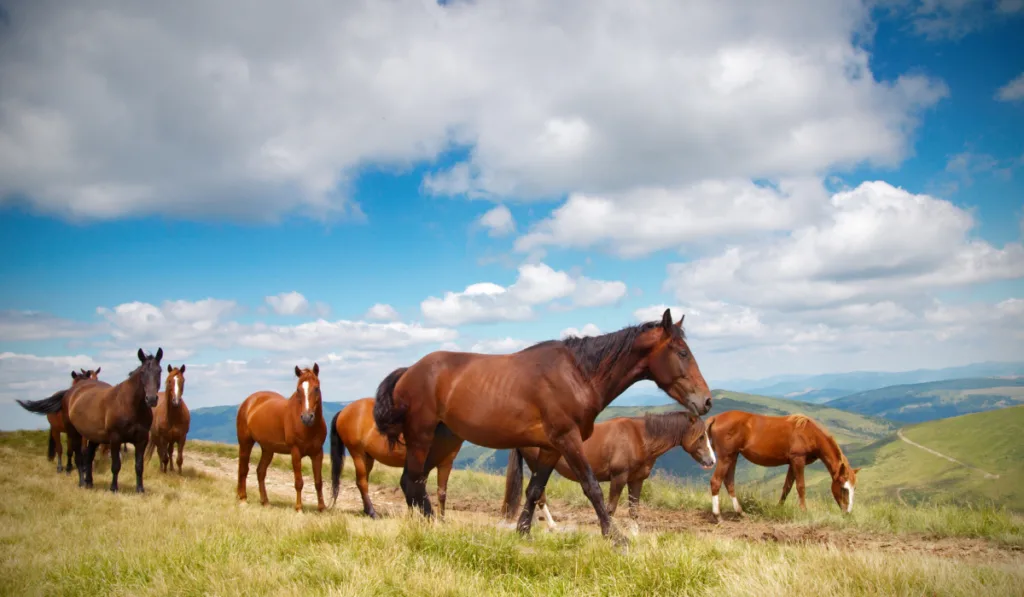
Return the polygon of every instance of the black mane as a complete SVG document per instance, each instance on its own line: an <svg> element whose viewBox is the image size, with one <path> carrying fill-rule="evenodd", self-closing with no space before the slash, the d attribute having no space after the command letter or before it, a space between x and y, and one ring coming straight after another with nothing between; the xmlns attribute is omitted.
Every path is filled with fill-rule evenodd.
<svg viewBox="0 0 1024 597"><path fill-rule="evenodd" d="M557 344L562 344L568 349L581 371L588 377L594 377L601 369L602 365L608 362L614 362L628 356L638 336L658 326L660 322L647 322L645 323L626 327L620 330L602 335L585 337L569 336L560 341L550 340L541 342L524 349L522 352ZM681 333L680 328L672 326L673 333Z"/></svg>
<svg viewBox="0 0 1024 597"><path fill-rule="evenodd" d="M665 413L656 414L646 413L644 417L645 432L647 437L661 439L673 445L679 445L691 428L693 424L688 413L684 411L673 411Z"/></svg>

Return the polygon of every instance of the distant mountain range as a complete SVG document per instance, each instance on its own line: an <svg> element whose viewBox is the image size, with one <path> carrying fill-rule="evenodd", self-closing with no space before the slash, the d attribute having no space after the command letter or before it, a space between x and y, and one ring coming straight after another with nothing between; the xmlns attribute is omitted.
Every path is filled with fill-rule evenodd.
<svg viewBox="0 0 1024 597"><path fill-rule="evenodd" d="M782 397L809 402L822 402L860 392L891 386L923 383L964 378L1003 377L1024 377L1024 362L986 362L963 366L934 369L924 369L901 372L854 372L833 374L777 376L758 380L728 380L716 385L738 391L769 396Z"/></svg>
<svg viewBox="0 0 1024 597"><path fill-rule="evenodd" d="M902 423L915 423L992 410L1024 403L1024 378L967 378L924 383L891 386L853 394L828 402L827 406L861 414L879 417Z"/></svg>

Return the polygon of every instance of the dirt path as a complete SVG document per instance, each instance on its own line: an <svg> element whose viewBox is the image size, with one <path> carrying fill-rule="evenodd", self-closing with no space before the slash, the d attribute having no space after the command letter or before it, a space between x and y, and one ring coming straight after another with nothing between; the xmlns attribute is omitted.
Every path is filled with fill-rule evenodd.
<svg viewBox="0 0 1024 597"><path fill-rule="evenodd" d="M915 442L907 438L903 433L902 428L897 431L898 438L908 444L951 462L970 469L975 470L983 474L985 478L998 479L999 475L990 473L974 466L965 463Z"/></svg>
<svg viewBox="0 0 1024 597"><path fill-rule="evenodd" d="M937 538L920 535L892 535L853 530L824 528L798 524L763 521L724 512L724 521L717 525L709 512L687 510L671 511L641 506L637 520L628 519L624 502L615 520L622 530L634 536L642 532L687 531L702 535L757 542L828 546L836 549L882 551L895 554L912 553L1001 565L1024 566L1024 548L1002 545L982 539L962 538ZM446 506L452 518L484 524L505 525L500 516L500 500L486 500L449 493ZM551 512L560 531L577 530L597 532L596 518L591 508L574 507L549 498ZM290 508L295 497L292 473L271 466L267 475L267 490L272 506ZM237 461L194 451L187 464L201 472L235 482L237 473ZM384 517L404 516L407 510L401 489L370 484L370 494L378 513ZM343 478L335 510L361 516L362 503L354 481ZM312 480L306 477L303 490L303 502L308 512L316 508L316 497ZM248 482L248 502L252 507L260 504L255 470L252 466ZM325 463L324 493L326 502L330 505L330 489L329 470ZM534 532L548 532L548 525L540 519L534 523ZM432 502L436 505L436 495L431 494Z"/></svg>

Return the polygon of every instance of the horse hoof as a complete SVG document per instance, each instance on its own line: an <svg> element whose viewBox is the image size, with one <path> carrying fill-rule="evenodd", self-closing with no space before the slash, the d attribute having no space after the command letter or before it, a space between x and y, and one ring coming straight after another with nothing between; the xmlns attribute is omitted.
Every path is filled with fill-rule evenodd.
<svg viewBox="0 0 1024 597"><path fill-rule="evenodd" d="M145 492L144 488L142 487L137 487L135 491L138 494L144 494Z"/></svg>

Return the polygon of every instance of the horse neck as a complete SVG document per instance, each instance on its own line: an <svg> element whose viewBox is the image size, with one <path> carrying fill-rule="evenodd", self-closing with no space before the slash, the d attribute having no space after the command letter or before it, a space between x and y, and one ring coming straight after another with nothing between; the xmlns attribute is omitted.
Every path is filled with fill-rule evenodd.
<svg viewBox="0 0 1024 597"><path fill-rule="evenodd" d="M815 431L818 435L819 457L834 480L838 474L840 465L845 459L840 448L833 438L815 425Z"/></svg>
<svg viewBox="0 0 1024 597"><path fill-rule="evenodd" d="M668 413L657 415L647 415L651 418L658 417L663 421L654 421L649 425L647 417L637 418L641 424L642 435L648 460L657 459L675 447L681 445L682 438L688 428L683 426L682 420L677 421L677 415L685 418L685 413Z"/></svg>
<svg viewBox="0 0 1024 597"><path fill-rule="evenodd" d="M591 381L601 399L601 409L605 408L616 398L635 383L645 378L647 374L646 361L646 355L640 356L631 352L627 358L620 359L610 364L607 369L603 368L594 375Z"/></svg>
<svg viewBox="0 0 1024 597"><path fill-rule="evenodd" d="M141 380L141 368L128 375L130 376L115 387L115 395L117 399L126 402L130 407L145 402L145 390Z"/></svg>

